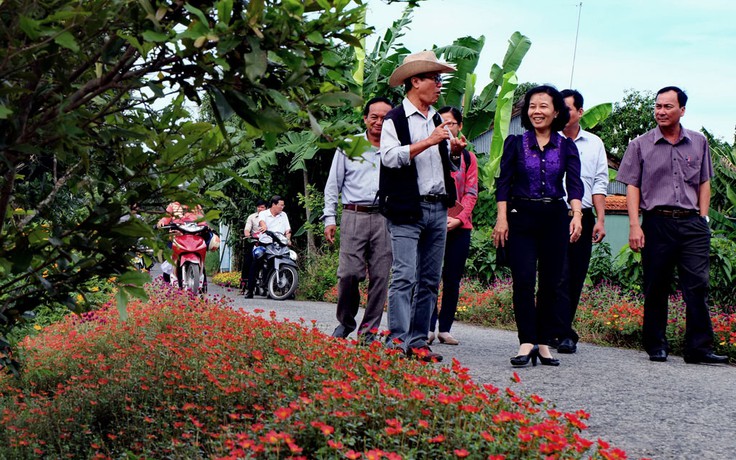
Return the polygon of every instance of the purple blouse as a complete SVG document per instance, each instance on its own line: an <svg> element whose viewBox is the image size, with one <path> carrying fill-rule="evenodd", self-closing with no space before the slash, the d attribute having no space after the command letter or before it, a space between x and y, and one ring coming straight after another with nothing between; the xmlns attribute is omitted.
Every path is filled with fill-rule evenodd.
<svg viewBox="0 0 736 460"><path fill-rule="evenodd" d="M574 141L555 132L551 135L550 140L543 150L539 149L534 131L527 131L521 135L507 137L500 163L500 175L497 181L496 201L508 201L513 198L525 198L532 199L547 198L560 199L564 197L563 178L568 192L568 201L575 199L582 199L584 188L580 177L581 167L578 151Z"/></svg>

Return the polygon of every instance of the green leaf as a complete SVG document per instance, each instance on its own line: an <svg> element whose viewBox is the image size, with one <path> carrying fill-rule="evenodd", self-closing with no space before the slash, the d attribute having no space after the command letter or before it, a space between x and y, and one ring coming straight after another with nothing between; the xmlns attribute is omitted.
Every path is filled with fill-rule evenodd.
<svg viewBox="0 0 736 460"><path fill-rule="evenodd" d="M267 53L258 47L253 48L252 52L244 54L245 68L245 72L248 79L252 82L258 82L266 72L268 64L267 57ZM256 40L251 40L252 42L256 42Z"/></svg>
<svg viewBox="0 0 736 460"><path fill-rule="evenodd" d="M217 2L218 21L227 24L231 21L233 5L233 0L221 0Z"/></svg>
<svg viewBox="0 0 736 460"><path fill-rule="evenodd" d="M121 321L126 322L128 319L127 307L129 296L126 289L119 287L116 294L117 306L118 311Z"/></svg>
<svg viewBox="0 0 736 460"><path fill-rule="evenodd" d="M589 130L602 122L612 114L613 107L612 103L602 103L585 110L582 117L580 119L580 125L582 129Z"/></svg>
<svg viewBox="0 0 736 460"><path fill-rule="evenodd" d="M516 30L509 39L509 46L503 61L503 66L504 74L510 71L517 71L519 68L524 57L531 47L531 40Z"/></svg>
<svg viewBox="0 0 736 460"><path fill-rule="evenodd" d="M313 100L314 103L321 104L333 107L340 107L345 106L345 101L347 101L354 107L358 107L362 102L362 98L354 93L346 92L333 92L320 95Z"/></svg>
<svg viewBox="0 0 736 460"><path fill-rule="evenodd" d="M24 33L32 40L36 40L40 37L41 33L41 22L33 19L23 15L19 16L19 26Z"/></svg>
<svg viewBox="0 0 736 460"><path fill-rule="evenodd" d="M72 34L67 31L65 31L55 37L54 40L57 44L72 51L77 52L80 50L79 46L76 40Z"/></svg>
<svg viewBox="0 0 736 460"><path fill-rule="evenodd" d="M0 119L7 119L9 115L13 115L13 110L4 105L0 105Z"/></svg>
<svg viewBox="0 0 736 460"><path fill-rule="evenodd" d="M202 11L194 6L193 6L188 2L184 4L184 8L189 12L193 14L198 18L200 22L206 26L208 26L208 21L206 17Z"/></svg>
<svg viewBox="0 0 736 460"><path fill-rule="evenodd" d="M147 41L159 43L163 43L168 41L169 37L166 33L158 32L150 30L142 32L142 37Z"/></svg>
<svg viewBox="0 0 736 460"><path fill-rule="evenodd" d="M150 275L136 270L129 270L118 277L118 282L120 287L127 286L142 286L150 281Z"/></svg>
<svg viewBox="0 0 736 460"><path fill-rule="evenodd" d="M497 100L497 105L494 123L494 129L490 152L489 156L490 160L484 168L484 186L489 190L493 190L495 179L503 150L504 141L508 135L513 104L513 97L514 91L518 84L516 73L512 71L505 74Z"/></svg>

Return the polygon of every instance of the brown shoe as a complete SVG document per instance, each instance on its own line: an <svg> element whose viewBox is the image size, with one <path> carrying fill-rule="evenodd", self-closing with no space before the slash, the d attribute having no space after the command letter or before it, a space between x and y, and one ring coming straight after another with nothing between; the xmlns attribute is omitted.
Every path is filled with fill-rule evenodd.
<svg viewBox="0 0 736 460"><path fill-rule="evenodd" d="M437 337L440 343L448 345L458 345L459 341L454 338L449 332L445 333L442 332L437 335Z"/></svg>

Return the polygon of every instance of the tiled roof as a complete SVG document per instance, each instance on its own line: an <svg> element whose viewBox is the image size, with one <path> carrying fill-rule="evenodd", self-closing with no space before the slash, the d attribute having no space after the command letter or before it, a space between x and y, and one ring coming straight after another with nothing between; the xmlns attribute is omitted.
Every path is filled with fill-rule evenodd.
<svg viewBox="0 0 736 460"><path fill-rule="evenodd" d="M606 211L627 211L626 200L626 196L622 195L610 195L606 197Z"/></svg>

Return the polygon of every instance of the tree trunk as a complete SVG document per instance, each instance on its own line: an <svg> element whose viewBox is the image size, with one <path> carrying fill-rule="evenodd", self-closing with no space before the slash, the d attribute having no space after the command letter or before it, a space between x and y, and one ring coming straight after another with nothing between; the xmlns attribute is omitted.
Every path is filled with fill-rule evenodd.
<svg viewBox="0 0 736 460"><path fill-rule="evenodd" d="M306 168L302 169L303 175L304 190L305 202L306 222L307 224L311 222L310 200L309 189L309 183L308 176ZM307 235L307 251L309 256L316 254L316 246L314 233L311 227L312 226L308 226Z"/></svg>

